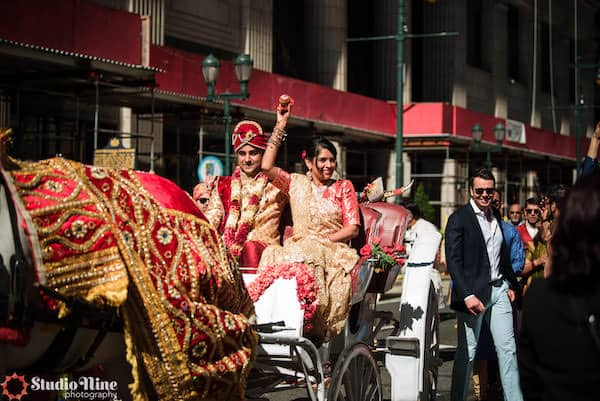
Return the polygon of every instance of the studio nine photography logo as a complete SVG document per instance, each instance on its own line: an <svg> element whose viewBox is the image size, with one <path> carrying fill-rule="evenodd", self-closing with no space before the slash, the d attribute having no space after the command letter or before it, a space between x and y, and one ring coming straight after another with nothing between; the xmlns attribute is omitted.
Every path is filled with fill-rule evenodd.
<svg viewBox="0 0 600 401"><path fill-rule="evenodd" d="M97 377L83 376L75 378L63 377L51 379L35 376L26 379L24 375L13 374L9 376L5 376L1 384L2 392L2 396L8 397L8 401L26 401L28 397L26 396L35 392L45 392L56 395L56 400L103 400L120 401L118 397L118 385L116 381L106 380ZM6 397L0 397L0 401L6 400Z"/></svg>
<svg viewBox="0 0 600 401"><path fill-rule="evenodd" d="M2 395L8 397L8 401L14 401L12 400L20 401L22 397L28 394L27 389L29 385L26 381L24 376L20 376L13 372L13 374L9 376L5 376L3 381L1 385L2 389Z"/></svg>

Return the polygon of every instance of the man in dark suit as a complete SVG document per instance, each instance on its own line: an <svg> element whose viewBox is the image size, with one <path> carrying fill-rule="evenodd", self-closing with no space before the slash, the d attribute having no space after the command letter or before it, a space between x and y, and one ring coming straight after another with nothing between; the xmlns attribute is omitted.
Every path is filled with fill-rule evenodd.
<svg viewBox="0 0 600 401"><path fill-rule="evenodd" d="M470 179L470 201L450 216L445 231L445 246L447 267L452 277L452 295L451 308L457 311L458 343L453 367L451 397L452 401L465 401L483 318L487 321L495 344L504 394L507 401L523 401L519 380L511 303L515 298L515 292L519 287L511 265L509 251L503 239L500 216L491 206L495 184L495 178L489 169L477 169Z"/></svg>

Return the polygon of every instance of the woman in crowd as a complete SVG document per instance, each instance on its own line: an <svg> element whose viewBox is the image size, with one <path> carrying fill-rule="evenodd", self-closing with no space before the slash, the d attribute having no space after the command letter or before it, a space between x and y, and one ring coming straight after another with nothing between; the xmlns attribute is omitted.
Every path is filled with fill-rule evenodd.
<svg viewBox="0 0 600 401"><path fill-rule="evenodd" d="M326 340L340 333L344 326L349 311L351 291L351 279L349 273L359 259L357 252L348 246L348 242L358 234L360 218L355 189L350 181L334 179L337 152L332 143L325 139L317 139L302 153L303 161L308 170L306 174L291 174L274 166L279 147L285 138L285 132L280 127L284 127L290 111L279 106L277 114L277 123L267 145L262 162L262 169L275 186L289 195L293 222L293 235L285 241L284 246L268 246L261 257L257 278L248 289L255 301L276 277L295 277L299 287L298 297L304 310L305 324L305 333L314 338Z"/></svg>
<svg viewBox="0 0 600 401"><path fill-rule="evenodd" d="M561 213L552 240L552 272L547 280L534 280L524 300L519 356L522 389L525 400L598 400L596 388L600 380L600 330L597 322L600 317L600 228L600 170L580 179L569 193L560 208Z"/></svg>

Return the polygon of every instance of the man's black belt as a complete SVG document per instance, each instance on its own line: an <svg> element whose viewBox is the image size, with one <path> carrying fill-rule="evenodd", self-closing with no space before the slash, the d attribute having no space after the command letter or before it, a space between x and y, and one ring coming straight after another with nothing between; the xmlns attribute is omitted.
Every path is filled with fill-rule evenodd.
<svg viewBox="0 0 600 401"><path fill-rule="evenodd" d="M501 286L504 281L504 277L503 279L502 277L497 279L489 281L488 285L489 284L491 286L497 287Z"/></svg>

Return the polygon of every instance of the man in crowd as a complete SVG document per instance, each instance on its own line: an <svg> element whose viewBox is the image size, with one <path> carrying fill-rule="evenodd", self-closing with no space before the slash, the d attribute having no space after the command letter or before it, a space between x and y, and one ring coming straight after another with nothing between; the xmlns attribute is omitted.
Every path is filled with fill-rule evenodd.
<svg viewBox="0 0 600 401"><path fill-rule="evenodd" d="M501 226L505 242L509 249L510 255L510 260L513 271L517 275L521 274L525 263L525 256L523 244L519 233L514 225L502 220L501 222ZM502 210L504 204L503 203L500 190L495 189L492 201L492 207L498 211L498 212Z"/></svg>
<svg viewBox="0 0 600 401"><path fill-rule="evenodd" d="M208 202L210 198L210 194L209 189L206 183L199 183L194 187L192 196L198 207L204 214L207 210L208 206Z"/></svg>
<svg viewBox="0 0 600 401"><path fill-rule="evenodd" d="M527 199L525 203L524 214L524 224L517 227L517 229L525 247L530 242L538 235L539 231L539 223L541 223L541 210L538 199L536 197L532 197Z"/></svg>
<svg viewBox="0 0 600 401"><path fill-rule="evenodd" d="M522 220L522 216L521 205L518 203L514 203L509 206L508 215L509 221L514 225L512 226L517 226L521 224Z"/></svg>
<svg viewBox="0 0 600 401"><path fill-rule="evenodd" d="M420 239L424 241L431 241L431 238L439 237L439 231L435 225L423 218L419 207L416 203L411 201L403 205L410 212L408 226L404 238L404 242L407 255L410 255L411 250ZM436 265L439 263L434 263L434 265L431 271L431 280L433 283L438 296L438 308L440 309L446 306L443 291L443 287L440 272ZM438 254L436 257L436 262L439 258L439 254L440 250L438 250Z"/></svg>
<svg viewBox="0 0 600 401"><path fill-rule="evenodd" d="M475 394L478 400L482 400L501 399L497 394L493 394L492 384L497 382L497 360L493 348L489 328L485 322L484 322L473 367L473 378ZM508 247L510 254L510 260L512 268L515 274L518 275L522 272L525 261L525 255L523 245L518 232L512 224L502 220L501 225L504 241ZM492 201L492 206L499 212L503 207L501 192L495 189Z"/></svg>
<svg viewBox="0 0 600 401"><path fill-rule="evenodd" d="M523 401L519 380L513 324L513 313L511 303L514 299L519 286L510 263L509 249L503 239L500 216L491 206L495 185L495 179L490 169L476 169L470 180L470 201L450 215L446 228L446 262L453 281L452 290L451 307L457 311L457 348L453 367L451 395L451 401L466 401L473 363L483 321L488 323L495 345L505 400L510 401Z"/></svg>
<svg viewBox="0 0 600 401"><path fill-rule="evenodd" d="M527 287L533 278L543 278L544 265L546 264L548 257L546 243L545 227L542 224L542 211L538 198L527 198L524 210L525 214L525 223L516 228L519 233L524 246L526 259L522 274Z"/></svg>
<svg viewBox="0 0 600 401"><path fill-rule="evenodd" d="M238 123L233 130L232 143L237 159L237 166L231 176L217 177L211 186L211 193L205 215L222 236L226 246L234 257L238 258L241 267L257 267L263 250L266 246L280 243L279 225L282 212L288 201L287 196L269 182L261 170L262 157L267 143L267 138L258 122L246 120ZM287 122L288 112L281 120L279 129L284 130Z"/></svg>

